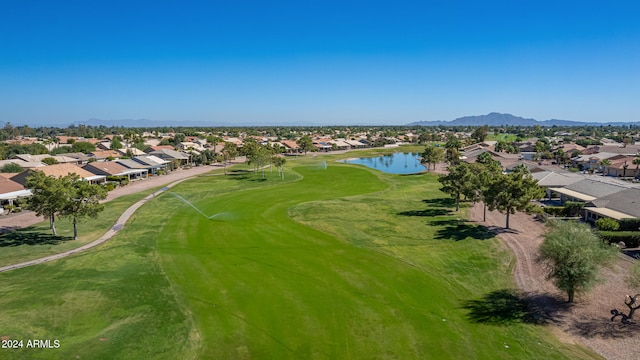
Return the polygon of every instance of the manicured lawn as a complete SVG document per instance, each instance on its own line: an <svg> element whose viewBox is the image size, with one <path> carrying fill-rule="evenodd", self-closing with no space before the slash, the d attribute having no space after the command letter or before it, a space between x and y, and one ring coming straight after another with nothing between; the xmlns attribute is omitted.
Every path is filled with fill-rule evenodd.
<svg viewBox="0 0 640 360"><path fill-rule="evenodd" d="M500 133L502 134L488 134L487 138L485 139L488 141L505 141L510 143L516 141L518 135L514 134L504 134Z"/></svg>
<svg viewBox="0 0 640 360"><path fill-rule="evenodd" d="M105 233L116 221L126 208L147 195L151 192L148 191L121 197L107 203L103 212L95 219L89 218L78 221L78 240L73 240L73 225L69 219L56 218L55 224L57 231L57 236L53 236L49 226L48 220L22 229L0 235L0 266L3 266L39 258L73 249L95 240Z"/></svg>
<svg viewBox="0 0 640 360"><path fill-rule="evenodd" d="M179 185L142 207L117 237L91 251L59 261L0 274L0 335L17 339L40 338L61 340L60 349L10 351L10 358L105 358L299 359L380 358L416 359L501 358L528 359L551 358L597 358L583 349L557 342L544 327L514 321L499 326L470 320L468 302L513 285L510 274L513 258L499 243L474 224L459 222L465 215L452 213L450 203L437 189L438 184L434 175L394 176L333 162L328 156L289 161L285 182L278 179L276 171L266 173L267 179L241 170L230 176L203 176ZM175 195L189 201L197 210Z"/></svg>

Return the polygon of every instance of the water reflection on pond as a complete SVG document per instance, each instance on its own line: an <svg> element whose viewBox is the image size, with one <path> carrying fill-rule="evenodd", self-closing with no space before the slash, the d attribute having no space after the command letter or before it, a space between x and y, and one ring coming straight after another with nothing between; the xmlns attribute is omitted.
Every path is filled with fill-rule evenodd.
<svg viewBox="0 0 640 360"><path fill-rule="evenodd" d="M395 174L411 174L425 171L426 169L420 162L420 153L403 153L399 152L397 153L383 155L375 157L358 158L343 160L343 162L353 164L359 164L388 173Z"/></svg>

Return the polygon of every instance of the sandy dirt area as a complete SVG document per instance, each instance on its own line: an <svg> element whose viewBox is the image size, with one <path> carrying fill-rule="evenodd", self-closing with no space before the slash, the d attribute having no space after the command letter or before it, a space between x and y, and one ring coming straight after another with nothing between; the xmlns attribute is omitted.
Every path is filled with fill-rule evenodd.
<svg viewBox="0 0 640 360"><path fill-rule="evenodd" d="M510 216L510 230L505 229L505 215L487 211L487 220L483 223L483 204L477 204L472 207L471 220L483 224L496 233L515 254L516 262L513 273L517 285L521 290L523 299L535 308L535 313L539 314L541 321L553 327L554 333L563 341L571 343L582 343L608 359L638 359L640 348L640 327L636 324L622 324L619 316L615 321L611 321L611 309L617 309L626 313L628 309L624 302L626 294L635 295L640 289L631 289L626 280L629 269L635 261L622 254L602 270L600 276L602 282L586 294L576 294L575 304L570 305L566 303L566 295L556 289L554 285L547 279L544 265L536 261L539 247L542 243L545 227L543 223L535 220L533 216L519 213Z"/></svg>

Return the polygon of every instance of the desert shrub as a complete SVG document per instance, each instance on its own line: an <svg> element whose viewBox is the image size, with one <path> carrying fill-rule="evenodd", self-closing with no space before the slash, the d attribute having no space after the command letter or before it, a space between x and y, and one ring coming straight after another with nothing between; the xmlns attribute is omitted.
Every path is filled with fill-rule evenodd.
<svg viewBox="0 0 640 360"><path fill-rule="evenodd" d="M610 218L599 218L595 223L596 227L601 231L616 231L620 228L620 224L615 220Z"/></svg>

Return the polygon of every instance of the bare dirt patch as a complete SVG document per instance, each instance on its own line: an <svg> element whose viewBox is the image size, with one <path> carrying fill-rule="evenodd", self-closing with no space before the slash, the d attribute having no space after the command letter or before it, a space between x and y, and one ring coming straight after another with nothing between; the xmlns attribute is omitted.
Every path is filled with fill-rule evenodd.
<svg viewBox="0 0 640 360"><path fill-rule="evenodd" d="M486 222L483 222L483 204L475 204L471 210L471 221L483 224L495 232L514 253L516 260L513 272L516 283L525 298L533 299L531 306L536 307L539 313L546 317L544 323L553 327L553 331L561 341L569 343L582 343L608 359L637 359L640 348L640 326L636 324L622 324L619 318L611 322L611 309L617 309L625 313L629 310L624 303L625 294L636 294L639 289L631 289L626 280L628 270L633 264L633 260L622 255L602 270L600 276L602 282L586 294L576 295L576 303L569 305L556 299L566 299L565 294L557 290L547 278L544 266L536 261L539 247L542 243L545 227L543 223L537 221L530 215L518 213L510 217L511 230L504 229L505 216L496 211L487 213Z"/></svg>

